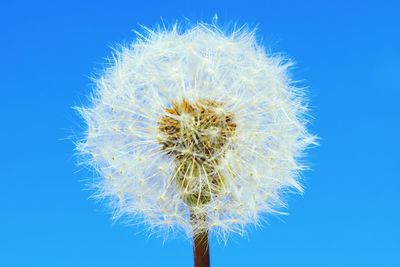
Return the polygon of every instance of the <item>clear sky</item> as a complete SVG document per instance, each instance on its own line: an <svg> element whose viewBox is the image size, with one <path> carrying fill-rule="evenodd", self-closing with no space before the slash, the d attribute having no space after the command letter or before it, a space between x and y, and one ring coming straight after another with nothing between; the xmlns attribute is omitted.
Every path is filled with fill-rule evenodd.
<svg viewBox="0 0 400 267"><path fill-rule="evenodd" d="M292 195L288 200L290 216L267 217L263 229L251 229L247 238L234 237L225 245L212 241L211 254L213 266L230 266L391 267L400 266L400 174L399 170L400 104L400 35L399 4L394 1L236 1L119 1L15 1L0 3L0 216L0 266L67 266L71 267L134 266L192 266L191 246L184 238L168 241L136 233L144 229L111 222L109 209L89 199L90 192L83 190L86 171L78 171L69 136L79 133L81 121L71 107L85 102L91 87L89 76L102 68L114 45L134 40L133 29L138 29L140 24L151 26L161 22L160 17L167 23L186 17L194 21L209 20L217 13L221 24L233 21L258 27L258 37L269 51L284 52L298 62L292 76L308 87L314 121L309 128L321 138L319 147L310 151L309 161L313 170L304 173L305 195Z"/></svg>

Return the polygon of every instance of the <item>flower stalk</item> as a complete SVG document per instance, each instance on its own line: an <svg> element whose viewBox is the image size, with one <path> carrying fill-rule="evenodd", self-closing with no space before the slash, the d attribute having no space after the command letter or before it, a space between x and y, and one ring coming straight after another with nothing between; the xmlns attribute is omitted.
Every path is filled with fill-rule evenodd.
<svg viewBox="0 0 400 267"><path fill-rule="evenodd" d="M194 267L210 267L210 252L209 245L208 230L204 230L193 234L193 245L194 263ZM195 214L196 213L191 212L191 220L193 225L199 224L198 220L202 221L202 223L206 223L207 218L206 214L200 216Z"/></svg>
<svg viewBox="0 0 400 267"><path fill-rule="evenodd" d="M193 239L194 260L194 267L210 267L209 243L208 238L208 232L203 232L194 236Z"/></svg>

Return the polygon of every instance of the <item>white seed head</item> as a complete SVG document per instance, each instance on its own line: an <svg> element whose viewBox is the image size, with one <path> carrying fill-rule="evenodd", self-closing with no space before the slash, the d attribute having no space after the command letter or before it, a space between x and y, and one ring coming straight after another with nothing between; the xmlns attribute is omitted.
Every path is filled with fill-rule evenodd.
<svg viewBox="0 0 400 267"><path fill-rule="evenodd" d="M224 238L231 232L244 233L246 224L259 224L262 214L275 213L285 206L282 194L290 189L303 190L298 181L299 172L306 167L298 161L307 147L315 142L315 138L307 132L305 116L307 110L303 92L294 86L288 76L289 61L276 56L267 55L262 47L256 43L254 33L242 29L228 33L221 31L216 25L198 24L182 31L176 27L154 31L149 30L132 44L116 53L114 61L96 81L96 89L90 106L78 108L88 127L85 136L77 145L77 149L87 163L97 171L99 177L96 181L97 197L109 200L115 211L115 217L123 217L148 224L151 230L181 230L189 236L208 231Z"/></svg>

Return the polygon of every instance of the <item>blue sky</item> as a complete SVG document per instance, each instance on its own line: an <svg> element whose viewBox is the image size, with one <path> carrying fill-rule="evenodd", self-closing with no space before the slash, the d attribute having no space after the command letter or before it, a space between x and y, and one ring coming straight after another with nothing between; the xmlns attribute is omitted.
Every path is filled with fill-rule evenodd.
<svg viewBox="0 0 400 267"><path fill-rule="evenodd" d="M80 119L70 107L84 102L91 88L89 77L102 67L113 46L133 40L133 31L141 24L152 26L161 22L160 17L167 23L186 17L194 21L211 19L216 12L221 24L233 21L258 27L258 36L268 50L285 53L297 61L293 76L308 87L314 121L309 129L321 137L321 146L310 151L309 161L313 169L303 175L306 191L303 196L295 195L288 197L290 216L266 217L268 223L261 229L250 229L248 238L235 237L226 245L213 242L211 248L213 266L305 266L309 267L400 266L399 157L400 141L399 100L400 24L399 15L400 5L394 1L194 1L61 1L40 1L2 1L0 5L0 121L1 125L0 138L0 266L97 266L192 266L191 244L182 239L164 242L137 233L140 229L112 222L107 208L88 199L91 193L84 190L85 172L77 172L72 144L67 138L79 131Z"/></svg>

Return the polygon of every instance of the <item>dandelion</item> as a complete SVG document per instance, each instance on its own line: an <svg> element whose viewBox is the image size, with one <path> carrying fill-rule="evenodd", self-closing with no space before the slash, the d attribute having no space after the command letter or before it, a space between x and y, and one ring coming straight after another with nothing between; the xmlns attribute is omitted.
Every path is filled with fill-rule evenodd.
<svg viewBox="0 0 400 267"><path fill-rule="evenodd" d="M288 191L303 191L299 181L299 174L306 166L299 162L304 150L316 140L306 129L306 104L302 90L294 86L287 73L292 62L279 56L267 55L263 48L256 42L254 32L242 29L225 32L214 25L200 23L182 31L177 26L167 29L151 30L145 27L145 34L140 34L135 42L117 52L112 63L96 81L96 89L89 107L77 108L88 126L85 136L77 145L78 152L84 156L84 161L95 169L99 177L95 183L97 190L96 197L108 199L115 212L115 218L123 217L145 223L151 231L164 230L168 232L178 230L193 239L196 267L209 265L208 246L208 235L212 234L225 240L230 233L244 234L247 224L258 225L264 214L279 213L285 205L282 194Z"/></svg>

